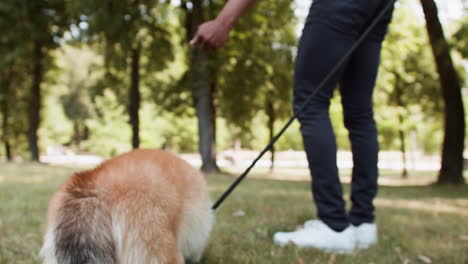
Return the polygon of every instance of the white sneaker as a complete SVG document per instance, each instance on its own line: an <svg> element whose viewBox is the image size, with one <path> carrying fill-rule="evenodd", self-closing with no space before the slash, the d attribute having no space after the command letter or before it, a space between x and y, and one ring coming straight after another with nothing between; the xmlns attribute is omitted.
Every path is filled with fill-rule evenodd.
<svg viewBox="0 0 468 264"><path fill-rule="evenodd" d="M358 226L355 226L356 242L356 246L361 249L365 249L372 245L377 243L378 239L377 232L377 227L375 223L363 223Z"/></svg>
<svg viewBox="0 0 468 264"><path fill-rule="evenodd" d="M317 222L322 222L321 220L315 219L313 220L309 220L304 223L304 228L314 227L312 226L316 225Z"/></svg>
<svg viewBox="0 0 468 264"><path fill-rule="evenodd" d="M375 223L363 223L358 226L352 226L355 228L356 242L356 247L360 249L366 249L372 245L378 243L377 227ZM307 228L314 225L315 222L321 220L309 220L304 223L304 228Z"/></svg>
<svg viewBox="0 0 468 264"><path fill-rule="evenodd" d="M351 225L341 232L337 232L328 227L326 224L319 220L305 222L308 224L304 228L294 232L279 232L274 235L274 242L278 245L283 246L291 242L301 248L309 247L331 252L340 253L353 253L356 245L355 227Z"/></svg>

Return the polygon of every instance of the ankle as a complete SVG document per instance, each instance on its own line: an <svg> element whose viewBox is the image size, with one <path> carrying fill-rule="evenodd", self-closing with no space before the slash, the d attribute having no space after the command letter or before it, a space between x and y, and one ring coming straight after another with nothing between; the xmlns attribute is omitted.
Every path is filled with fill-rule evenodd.
<svg viewBox="0 0 468 264"><path fill-rule="evenodd" d="M347 222L342 222L336 223L338 222L332 222L320 219L325 224L331 229L336 232L341 232L347 229L351 224Z"/></svg>

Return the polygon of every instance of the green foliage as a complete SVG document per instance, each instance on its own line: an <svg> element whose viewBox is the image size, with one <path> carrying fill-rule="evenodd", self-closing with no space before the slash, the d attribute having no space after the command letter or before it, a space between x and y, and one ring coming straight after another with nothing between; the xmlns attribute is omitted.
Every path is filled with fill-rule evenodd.
<svg viewBox="0 0 468 264"><path fill-rule="evenodd" d="M27 149L27 140L25 134L27 127L27 102L28 96L27 89L30 85L30 82L27 70L29 66L28 62L22 58L22 51L12 52L8 46L0 45L0 54L4 54L4 58L0 58L0 122L0 141L2 145L0 148L0 155L6 155L3 145L7 140L12 146L13 155L22 155ZM9 114L9 117L4 116Z"/></svg>
<svg viewBox="0 0 468 264"><path fill-rule="evenodd" d="M79 39L85 42L98 43L99 51L103 54L104 64L106 71L102 81L96 86L98 94L108 88L114 89L122 103L127 103L127 91L130 86L130 68L132 51L139 48L141 57L140 74L145 83L145 77L149 78L156 72L166 69L169 62L174 59L172 38L173 22L170 14L172 7L167 3L156 0L132 1L96 1L86 0L80 5Z"/></svg>
<svg viewBox="0 0 468 264"><path fill-rule="evenodd" d="M454 41L454 45L455 47L460 53L464 59L468 59L468 17L465 16L461 22L461 24L456 32L453 37Z"/></svg>
<svg viewBox="0 0 468 264"><path fill-rule="evenodd" d="M88 126L89 138L83 138L83 149L107 156L130 149L130 127L126 116L130 81L131 50L141 48L140 86L143 101L141 111L141 147L161 147L166 144L179 151L194 151L198 149L197 126L191 90L192 82L190 75L193 69L188 67L189 49L181 10L165 1L154 0L130 1L53 0L49 1L4 0L0 4L0 105L7 105L11 116L8 122L8 138L17 156L23 156L27 148L28 108L33 69L32 58L34 44L40 43L44 56L43 105L42 124L40 129L41 147L72 142L75 133L74 126L79 123L82 134ZM293 13L291 0L261 0L240 20L225 47L210 56L208 65L216 93L218 150L223 150L232 147L234 141L240 139L244 148L262 149L269 138L268 122L272 119L276 133L291 114L293 52L296 42L294 31L296 20ZM439 84L426 34L423 20L417 20L410 5L416 1L402 0L396 9L391 27L383 47L380 71L374 96L376 120L379 126L379 139L383 150L399 149L398 131L402 129L407 137L408 145L429 152L439 151L442 138L442 104ZM340 98L337 92L330 109L339 148L349 149L348 134L343 125ZM276 150L303 149L299 126L296 122L277 143ZM454 24L459 26L451 41L455 50L466 60L467 48L467 24L464 18ZM206 5L205 19L212 18L221 7L222 2L212 2ZM4 114L0 110L0 121L4 121ZM3 144L5 133L0 129ZM462 74L467 70L460 67ZM4 155L3 145L0 154Z"/></svg>
<svg viewBox="0 0 468 264"><path fill-rule="evenodd" d="M249 141L243 141L245 147L259 150L264 148L269 142L269 134L268 127L263 124L266 124L268 119L266 115L262 113L254 119L253 124L255 124L252 129L254 132L251 137ZM299 129L300 126L298 121L295 121L290 127L277 142L275 145L275 149L278 151L297 150L303 150L302 136ZM275 122L275 126L278 130L284 126L286 122L285 120L279 120Z"/></svg>
<svg viewBox="0 0 468 264"><path fill-rule="evenodd" d="M198 148L197 144L198 140L197 135L197 125L195 117L179 116L166 111L163 111L154 104L144 104L140 112L143 126L142 129L142 147L149 148L161 148L166 147L176 151L187 152L196 152Z"/></svg>
<svg viewBox="0 0 468 264"><path fill-rule="evenodd" d="M336 142L339 149L350 150L350 144L348 136L348 132L344 125L343 112L341 101L341 97L339 93L338 89L334 92L334 96L331 101L329 112L336 139Z"/></svg>
<svg viewBox="0 0 468 264"><path fill-rule="evenodd" d="M291 105L293 58L292 53L296 43L294 33L295 21L291 0L283 0L279 1L261 1L245 16L239 22L231 34L230 39L217 58L217 66L218 87L220 114L231 124L241 128L242 132L247 132L255 115L260 111L266 111L270 105L276 118L283 118L291 114Z"/></svg>
<svg viewBox="0 0 468 264"><path fill-rule="evenodd" d="M130 128L125 113L125 108L119 103L115 93L108 89L104 91L104 94L96 97L95 104L96 117L86 121L86 124L91 132L88 140L83 143L84 148L94 153L108 157L131 149L130 140ZM197 151L197 135L196 120L192 117L182 117L163 111L154 104L145 103L140 110L141 122L142 122L141 145L142 148L159 148L168 147L176 151L193 152Z"/></svg>
<svg viewBox="0 0 468 264"><path fill-rule="evenodd" d="M125 107L119 104L116 94L109 90L105 90L102 96L98 96L95 101L95 108L97 113L97 117L87 121L86 124L92 132L88 140L83 143L85 148L94 153L105 156L111 156L131 150L130 139L130 128L128 125L124 116Z"/></svg>
<svg viewBox="0 0 468 264"><path fill-rule="evenodd" d="M403 1L395 10L394 17L387 36L383 46L380 70L375 93L375 108L377 122L379 126L379 136L382 149L399 149L400 144L397 131L402 130L407 137L412 130L417 133L418 142L411 142L411 144L420 146L426 151L434 151L434 145L440 145L441 141L434 141L438 139L437 131L441 131L442 123L442 110L441 91L439 83L425 29L422 21L413 20L414 12L409 6L410 1ZM426 120L430 120L432 125L435 129L426 131L426 127L419 125ZM403 122L398 121L400 115ZM437 134L427 134L431 131Z"/></svg>
<svg viewBox="0 0 468 264"><path fill-rule="evenodd" d="M60 90L63 93L60 98L65 114L69 120L83 122L93 116L93 109L90 92L91 88L99 77L99 71L94 69L99 63L99 57L91 50L83 46L79 49L71 46L65 46L61 49L58 63L61 70L59 77L58 83L55 88Z"/></svg>
<svg viewBox="0 0 468 264"><path fill-rule="evenodd" d="M72 124L67 117L61 104L58 97L54 94L50 94L46 98L43 109L43 116L47 117L42 123L39 133L41 140L41 144L42 150L49 146L64 145L70 142L71 137L73 132L73 128Z"/></svg>
<svg viewBox="0 0 468 264"><path fill-rule="evenodd" d="M47 48L55 48L59 43L60 39L68 28L70 20L67 1L61 0L38 0L34 1L22 0L5 0L0 3L0 27L2 30L2 40L8 44L13 45L30 45L34 42L40 43Z"/></svg>
<svg viewBox="0 0 468 264"><path fill-rule="evenodd" d="M34 150L37 145L37 140L34 136L40 121L39 114L33 115L36 111L40 111L40 102L43 96L40 87L52 81L47 73L53 68L53 59L50 52L58 47L72 19L70 11L70 1L58 0L47 1L43 0L32 1L22 0L5 0L0 3L0 29L2 33L0 37L0 55L9 67L12 78L6 78L4 84L12 89L17 90L13 93L6 93L10 102L17 101L21 105L22 101L28 102L28 106L23 108L11 107L10 112L21 109L9 119L15 119L26 124L19 132L15 122L11 125L7 123L8 138L18 139L14 132L24 135L29 128L29 144L33 159L38 158ZM20 152L22 147L20 142L15 142L16 150ZM28 86L33 88L36 92L31 92Z"/></svg>

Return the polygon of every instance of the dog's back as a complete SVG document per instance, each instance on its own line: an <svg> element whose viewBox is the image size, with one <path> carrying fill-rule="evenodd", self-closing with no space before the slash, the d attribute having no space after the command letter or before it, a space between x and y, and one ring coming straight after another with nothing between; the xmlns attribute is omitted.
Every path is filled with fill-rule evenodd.
<svg viewBox="0 0 468 264"><path fill-rule="evenodd" d="M49 206L48 225L44 245L41 251L45 263L82 264L91 263L96 264L183 263L185 258L198 262L209 237L213 220L206 184L201 174L184 161L167 152L155 150L135 150L107 161L95 169L74 174L59 190L52 199Z"/></svg>

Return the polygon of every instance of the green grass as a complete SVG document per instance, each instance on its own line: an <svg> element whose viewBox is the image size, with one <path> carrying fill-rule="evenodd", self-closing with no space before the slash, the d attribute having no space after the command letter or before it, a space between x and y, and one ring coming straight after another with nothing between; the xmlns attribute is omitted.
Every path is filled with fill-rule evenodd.
<svg viewBox="0 0 468 264"><path fill-rule="evenodd" d="M310 183L302 181L281 181L248 178L221 206L217 213L216 225L202 263L363 263L425 263L418 257L422 255L431 259L432 263L463 264L468 263L468 242L465 237L468 233L468 186L381 186L376 203L380 240L378 245L349 256L329 254L311 249L298 249L293 246L279 247L272 244L272 237L275 232L293 230L306 220L315 217L310 191ZM40 263L37 253L41 245L48 201L54 191L75 168L55 167L36 164L8 164L0 163L0 263ZM217 198L235 178L227 176L207 176L213 200ZM244 210L246 216L233 216L237 210ZM349 192L349 185L344 185L347 197Z"/></svg>

